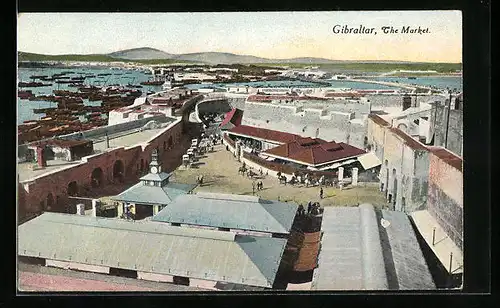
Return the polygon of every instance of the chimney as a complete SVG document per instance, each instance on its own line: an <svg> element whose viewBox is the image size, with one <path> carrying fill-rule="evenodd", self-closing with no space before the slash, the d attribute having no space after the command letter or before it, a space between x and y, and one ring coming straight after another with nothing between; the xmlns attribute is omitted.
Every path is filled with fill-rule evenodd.
<svg viewBox="0 0 500 308"><path fill-rule="evenodd" d="M110 147L109 142L109 137L107 133L105 133L105 140L106 148L109 148Z"/></svg>
<svg viewBox="0 0 500 308"><path fill-rule="evenodd" d="M85 205L83 204L78 204L76 205L77 209L77 215L83 215L81 216L85 215Z"/></svg>
<svg viewBox="0 0 500 308"><path fill-rule="evenodd" d="M412 105L412 100L410 96L407 95L403 97L402 108L403 111L411 107Z"/></svg>
<svg viewBox="0 0 500 308"><path fill-rule="evenodd" d="M37 147L37 158L38 166L42 168L47 166L46 161L46 159L44 153L44 147Z"/></svg>

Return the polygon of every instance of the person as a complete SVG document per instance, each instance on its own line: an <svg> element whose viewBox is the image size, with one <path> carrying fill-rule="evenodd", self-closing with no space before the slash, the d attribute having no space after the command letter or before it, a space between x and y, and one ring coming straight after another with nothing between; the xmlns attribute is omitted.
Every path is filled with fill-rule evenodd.
<svg viewBox="0 0 500 308"><path fill-rule="evenodd" d="M320 199L323 199L323 189L321 186L320 191Z"/></svg>
<svg viewBox="0 0 500 308"><path fill-rule="evenodd" d="M252 182L252 192L254 196L255 193L255 182Z"/></svg>
<svg viewBox="0 0 500 308"><path fill-rule="evenodd" d="M310 200L308 203L307 210L308 215L311 211L312 206L312 202Z"/></svg>
<svg viewBox="0 0 500 308"><path fill-rule="evenodd" d="M297 210L299 216L303 215L304 211L304 208L302 204L300 204L298 208L298 212Z"/></svg>

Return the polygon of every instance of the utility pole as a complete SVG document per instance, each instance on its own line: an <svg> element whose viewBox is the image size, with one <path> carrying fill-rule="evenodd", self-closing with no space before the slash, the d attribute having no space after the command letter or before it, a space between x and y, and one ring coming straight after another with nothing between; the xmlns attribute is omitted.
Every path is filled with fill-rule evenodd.
<svg viewBox="0 0 500 308"><path fill-rule="evenodd" d="M452 94L451 90L449 90L449 98L447 114L446 128L445 137L445 148L447 148L448 135L449 121L451 108L451 104Z"/></svg>

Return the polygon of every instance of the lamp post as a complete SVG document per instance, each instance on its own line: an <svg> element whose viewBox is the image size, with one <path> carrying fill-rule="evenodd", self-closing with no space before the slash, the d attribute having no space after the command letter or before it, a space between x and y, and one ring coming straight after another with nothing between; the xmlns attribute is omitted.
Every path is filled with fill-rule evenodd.
<svg viewBox="0 0 500 308"><path fill-rule="evenodd" d="M450 89L449 92L449 97L447 113L446 129L445 136L445 148L447 148L448 135L449 123L450 113L451 105L452 93Z"/></svg>

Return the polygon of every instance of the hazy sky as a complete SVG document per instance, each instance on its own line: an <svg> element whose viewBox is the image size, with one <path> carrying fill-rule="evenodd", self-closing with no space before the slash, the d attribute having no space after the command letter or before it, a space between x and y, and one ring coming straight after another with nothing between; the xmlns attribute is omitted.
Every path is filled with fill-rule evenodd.
<svg viewBox="0 0 500 308"><path fill-rule="evenodd" d="M271 58L316 57L339 60L395 60L433 62L462 62L462 16L460 11L411 11L345 12L320 12L186 13L23 13L18 15L18 51L48 54L75 54L108 53L129 48L150 47L176 54L183 53L217 51ZM332 29L335 25L374 28L377 34L334 34ZM382 34L382 26L390 26L401 31L402 26L428 28L430 33L418 34Z"/></svg>

